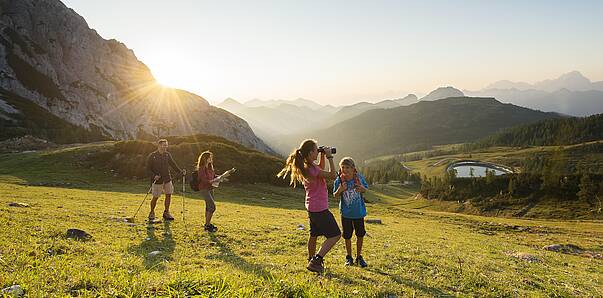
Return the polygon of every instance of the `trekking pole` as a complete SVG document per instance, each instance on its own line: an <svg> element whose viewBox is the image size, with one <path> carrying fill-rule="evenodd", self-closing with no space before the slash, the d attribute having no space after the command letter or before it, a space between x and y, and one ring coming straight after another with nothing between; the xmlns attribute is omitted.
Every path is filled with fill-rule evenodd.
<svg viewBox="0 0 603 298"><path fill-rule="evenodd" d="M151 192L152 192L152 188L155 183L158 180L156 179L155 178L151 185L144 198L143 199L143 200L133 216L125 219L129 222L133 222L134 220L134 219L143 205L146 200L146 199Z"/></svg>
<svg viewBox="0 0 603 298"><path fill-rule="evenodd" d="M183 173L182 180L182 211L183 223L185 226L186 229L185 216L185 179L186 177Z"/></svg>

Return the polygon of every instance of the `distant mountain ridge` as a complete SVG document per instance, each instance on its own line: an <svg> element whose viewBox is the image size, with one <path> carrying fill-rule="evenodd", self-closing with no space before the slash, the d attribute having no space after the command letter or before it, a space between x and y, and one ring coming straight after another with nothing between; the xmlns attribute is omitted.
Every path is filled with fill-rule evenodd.
<svg viewBox="0 0 603 298"><path fill-rule="evenodd" d="M413 104L419 101L415 94L410 94L403 98L391 100L384 100L376 103L362 102L357 103L352 105L342 107L322 126L329 127L336 124L361 114L367 111L377 109L388 109Z"/></svg>
<svg viewBox="0 0 603 298"><path fill-rule="evenodd" d="M378 109L367 111L357 116L339 123L327 129L319 130L288 137L286 141L275 148L281 152L287 151L294 147L302 140L306 138L315 138L322 144L337 146L339 154L343 156L349 155L362 160L372 157L395 153L400 153L434 145L456 143L471 142L494 133L501 129L527 123L531 123L541 120L562 117L556 113L547 113L500 102L493 98L458 97L442 99L434 101L421 101L416 104L389 109Z"/></svg>
<svg viewBox="0 0 603 298"><path fill-rule="evenodd" d="M454 97L462 97L466 95L461 91L453 87L449 86L447 87L441 87L436 89L432 91L427 95L421 98L420 100L425 101L430 101Z"/></svg>
<svg viewBox="0 0 603 298"><path fill-rule="evenodd" d="M242 104L248 107L276 107L280 105L285 104L292 105L300 107L306 107L312 109L318 109L324 107L324 106L317 103L313 101L301 98L293 100L268 100L254 99L249 101Z"/></svg>
<svg viewBox="0 0 603 298"><path fill-rule="evenodd" d="M562 89L566 89L574 91L585 91L594 90L603 91L603 81L597 82L592 82L578 71L573 71L562 75L555 79L547 79L533 84L522 82L514 82L506 80L496 82L489 85L481 90L498 89L508 89L527 90L532 89L550 92L554 92Z"/></svg>
<svg viewBox="0 0 603 298"><path fill-rule="evenodd" d="M571 72L552 80L546 80L533 84L502 81L492 84L488 87L499 87L504 89L485 89L477 91L460 90L450 86L437 88L422 98L418 98L414 94L398 99L387 99L375 103L365 102L359 102L351 105L328 108L324 106L318 108L312 116L297 118L304 113L290 109L277 111L272 111L280 116L290 113L295 115L283 118L271 123L265 119L270 117L263 117L264 128L276 127L283 128L279 133L273 134L265 139L282 154L288 153L293 143L290 139L302 136L312 137L312 133L330 128L337 129L338 125L352 119L357 121L362 114L376 115L375 110L389 110L424 102L440 100L446 98L459 98L467 96L483 98L492 98L519 106L546 112L554 112L546 115L560 116L555 113L571 116L586 116L603 112L603 91L593 90L582 91L578 90L560 89L555 91L549 91L533 89L535 87L552 90L557 86L562 86L580 89L597 88L602 82L592 82L577 72ZM271 109L278 109L279 104L285 106L289 104L302 106L302 103L295 104L291 101L268 101L254 100L253 104L262 104L271 105ZM299 125L285 128L287 119L294 122L300 121L309 123L302 130ZM237 107L240 108L242 104L238 103L227 108L232 111ZM249 119L247 115L237 114L243 118ZM226 101L221 106L226 107L230 104ZM305 105L314 107L320 104ZM252 127L254 127L254 121L250 120ZM523 119L530 122L535 119Z"/></svg>
<svg viewBox="0 0 603 298"><path fill-rule="evenodd" d="M415 103L419 100L416 95L410 94L402 98L390 100L383 100L376 103L363 102L348 106L321 105L313 101L300 98L293 100L266 100L256 99L243 103L231 98L227 99L216 105L248 121L253 130L263 139L271 143L282 136L327 127L373 109L388 109Z"/></svg>
<svg viewBox="0 0 603 298"><path fill-rule="evenodd" d="M463 90L469 96L494 97L501 101L544 111L556 112L568 115L580 117L603 113L603 82L592 82L577 71L573 71L562 75L556 79L545 80L532 84L522 82L500 81L489 85L484 89L476 91Z"/></svg>
<svg viewBox="0 0 603 298"><path fill-rule="evenodd" d="M263 139L268 141L281 135L287 134L296 133L309 127L319 127L323 121L333 113L329 108L307 100L298 99L294 101L280 100L263 101L258 99L245 103L240 103L231 97L216 105L248 121L254 132ZM320 106L320 108L313 109L312 107Z"/></svg>

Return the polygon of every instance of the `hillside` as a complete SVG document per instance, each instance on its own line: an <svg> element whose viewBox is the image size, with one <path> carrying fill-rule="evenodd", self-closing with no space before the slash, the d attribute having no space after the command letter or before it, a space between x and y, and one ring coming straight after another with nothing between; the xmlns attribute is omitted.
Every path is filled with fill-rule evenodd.
<svg viewBox="0 0 603 298"><path fill-rule="evenodd" d="M36 104L26 99L14 94L0 88L0 105L4 105L0 110L0 140L5 140L26 135L31 135L57 143L72 143L91 142L109 139L99 128L92 125L87 129L75 125L53 114Z"/></svg>
<svg viewBox="0 0 603 298"><path fill-rule="evenodd" d="M148 187L147 183L104 175L102 171L81 168L66 157L81 149L65 147L62 152L37 152L0 155L0 245L0 289L18 284L28 296L127 296L290 297L397 297L472 296L601 296L603 229L600 221L527 220L473 216L426 210L427 201L415 198L416 189L375 187L367 195L369 218L382 220L382 224L368 224L363 254L369 265L365 268L343 266L345 251L342 241L325 257L326 271L322 276L310 273L305 269L308 228L307 213L303 206L303 191L260 184L225 184L216 190L217 212L213 220L220 230L213 234L202 232L204 204L197 193L181 193L179 183L171 205L175 222L146 225L140 214L148 212L148 198L133 224L123 219L132 216L140 204ZM88 241L77 241L66 237L66 229L81 228L93 237ZM552 251L544 248L556 244L572 244L572 250ZM11 207L12 202L26 203L30 207ZM338 216L336 202L331 200L331 210ZM88 145L104 148L111 142Z"/></svg>
<svg viewBox="0 0 603 298"><path fill-rule="evenodd" d="M599 140L603 140L603 114L599 114L584 118L570 118L548 119L540 122L514 127L477 141L473 147L508 146L518 147L521 146L540 146L563 145L569 145Z"/></svg>
<svg viewBox="0 0 603 298"><path fill-rule="evenodd" d="M465 96L462 91L450 86L446 87L441 87L436 89L432 91L428 94L420 99L422 101L432 101L446 98L459 97L463 97Z"/></svg>
<svg viewBox="0 0 603 298"><path fill-rule="evenodd" d="M467 142L476 140L494 133L501 129L550 118L560 118L556 113L546 113L508 104L503 104L492 98L478 98L462 97L460 98L450 98L434 101L423 101L409 106L383 110L372 110L326 129L289 138L287 144L293 148L301 140L306 137L315 138L322 144L337 146L341 156L350 155L360 160L387 154L394 154L420 150L435 145Z"/></svg>
<svg viewBox="0 0 603 298"><path fill-rule="evenodd" d="M379 109L387 109L394 108L402 106L406 106L418 102L417 96L413 94L410 94L402 98L391 100L385 100L377 102L378 103L361 102L346 106L341 107L335 114L324 122L323 127L329 127L346 120L352 118L365 112L370 110Z"/></svg>
<svg viewBox="0 0 603 298"><path fill-rule="evenodd" d="M602 204L603 192L603 141L596 141L564 146L498 147L481 148L468 151L460 145L454 150L436 150L405 154L398 158L407 159L402 165L423 178L422 192L429 190L427 205L436 210L495 216L545 218L586 219L603 218ZM463 160L473 160L505 166L513 169L515 173L487 178L470 178L451 179L446 171L450 165ZM392 161L375 159L365 168L370 169ZM378 179L385 173L392 177L394 173L378 169L371 174ZM588 193L583 192L588 188Z"/></svg>
<svg viewBox="0 0 603 298"><path fill-rule="evenodd" d="M156 150L156 144L145 141L109 141L105 142L86 144L30 153L0 155L0 162L3 166L0 171L0 175L11 173L24 181L37 181L41 180L45 183L63 183L62 179L80 181L81 177L70 178L70 173L91 172L96 179L89 181L81 181L83 186L99 182L94 180L109 181L117 177L123 179L135 181L148 181L148 175L146 165L146 158L148 154ZM199 154L207 149L215 154L215 168L219 172L235 167L239 170L230 179L233 183L261 183L284 184L281 179L276 179L275 174L283 167L283 160L246 147L220 137L205 135L196 135L185 137L171 137L167 139L170 143L169 151L179 166L191 172ZM53 174L38 176L38 174L46 172L46 169L53 169ZM179 179L179 175L172 170L173 176Z"/></svg>
<svg viewBox="0 0 603 298"><path fill-rule="evenodd" d="M33 104L62 120L78 128L69 133L72 139L134 139L143 135L189 135L201 133L217 135L264 152L273 152L252 131L245 121L221 109L212 106L202 97L183 90L164 87L158 84L147 66L137 58L133 51L118 41L104 39L94 30L89 27L84 18L58 0L25 0L21 1L0 1L0 86L4 96L11 96L10 103L3 98L0 104L0 118L10 121L15 128L11 134L27 133L33 129L31 123L43 123L42 113L30 113ZM26 115L27 119L24 124L19 114ZM81 136L74 135L83 130Z"/></svg>

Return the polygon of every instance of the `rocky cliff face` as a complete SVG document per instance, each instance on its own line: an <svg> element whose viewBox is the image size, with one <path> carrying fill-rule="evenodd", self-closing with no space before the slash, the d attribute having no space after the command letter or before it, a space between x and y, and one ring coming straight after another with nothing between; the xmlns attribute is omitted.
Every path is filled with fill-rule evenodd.
<svg viewBox="0 0 603 298"><path fill-rule="evenodd" d="M89 27L83 18L57 0L0 0L0 88L29 100L68 122L90 130L96 130L109 137L117 139L131 139L141 135L151 135L158 132L173 135L186 135L201 133L217 135L265 152L272 152L252 131L245 121L221 109L209 105L207 101L192 93L163 87L157 84L150 71L125 45L115 40L105 40Z"/></svg>

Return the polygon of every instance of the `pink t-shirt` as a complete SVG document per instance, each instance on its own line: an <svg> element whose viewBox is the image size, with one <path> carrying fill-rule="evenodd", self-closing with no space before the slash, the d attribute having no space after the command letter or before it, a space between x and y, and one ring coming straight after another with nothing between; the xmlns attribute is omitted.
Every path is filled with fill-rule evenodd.
<svg viewBox="0 0 603 298"><path fill-rule="evenodd" d="M306 208L309 212L319 212L328 209L328 197L326 181L325 179L318 176L321 170L318 166L314 165L308 169L309 179L304 180L303 184L306 192L305 204Z"/></svg>

